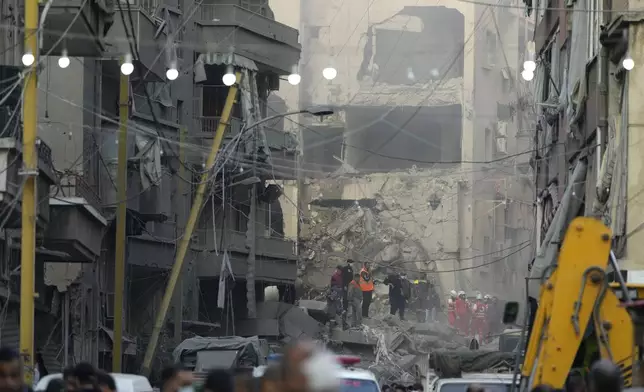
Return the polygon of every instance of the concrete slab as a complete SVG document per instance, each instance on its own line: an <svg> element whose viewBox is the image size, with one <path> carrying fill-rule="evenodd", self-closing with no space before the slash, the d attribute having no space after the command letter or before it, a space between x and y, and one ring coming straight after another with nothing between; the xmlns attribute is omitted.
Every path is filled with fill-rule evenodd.
<svg viewBox="0 0 644 392"><path fill-rule="evenodd" d="M370 345L375 345L378 341L372 337L367 335L363 332L358 330L342 330L338 328L334 328L332 332L331 339L345 343L351 344Z"/></svg>

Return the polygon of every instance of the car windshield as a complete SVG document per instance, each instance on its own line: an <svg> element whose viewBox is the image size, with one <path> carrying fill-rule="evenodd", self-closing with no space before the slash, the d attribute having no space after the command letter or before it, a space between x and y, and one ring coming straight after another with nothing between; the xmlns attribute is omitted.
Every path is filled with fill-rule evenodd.
<svg viewBox="0 0 644 392"><path fill-rule="evenodd" d="M487 382L483 383L471 382L464 382L462 383L446 383L440 386L439 392L466 392L469 386L473 383L479 385L487 392L510 392L511 388L511 384L507 383L503 383Z"/></svg>
<svg viewBox="0 0 644 392"><path fill-rule="evenodd" d="M340 392L379 392L377 383L371 380L367 380L351 379L347 378L342 380L342 384L341 387Z"/></svg>

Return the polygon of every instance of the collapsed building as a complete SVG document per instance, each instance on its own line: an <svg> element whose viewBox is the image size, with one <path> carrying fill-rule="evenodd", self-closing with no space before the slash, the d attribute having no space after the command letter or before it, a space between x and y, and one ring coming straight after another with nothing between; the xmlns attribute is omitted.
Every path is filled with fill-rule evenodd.
<svg viewBox="0 0 644 392"><path fill-rule="evenodd" d="M511 8L490 14L464 2L406 1L372 4L368 1L355 0L369 10L367 21L356 25L349 10L316 1L301 5L299 26L303 44L302 59L307 65L296 93L284 95L285 106L295 108L324 103L341 109L321 122L301 118L290 125L300 132L300 176L297 186L300 210L284 213L300 218L298 236L300 259L298 278L302 290L314 293L326 285L332 269L350 257L358 261L372 261L378 274L390 270L406 271L408 276L426 277L431 272L444 294L451 289L489 292L503 297L523 292L524 276L532 256L534 186L529 161L532 141L524 130L531 96L518 76L524 59L526 37L532 36L532 22ZM317 76L329 63L329 57L339 64L337 78L321 83ZM356 50L335 50L347 46Z"/></svg>

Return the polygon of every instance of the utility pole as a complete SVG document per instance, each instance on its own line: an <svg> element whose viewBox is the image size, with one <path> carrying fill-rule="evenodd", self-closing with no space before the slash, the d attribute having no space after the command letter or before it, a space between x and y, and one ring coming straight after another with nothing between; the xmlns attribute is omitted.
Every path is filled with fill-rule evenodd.
<svg viewBox="0 0 644 392"><path fill-rule="evenodd" d="M115 248L114 320L114 334L112 360L112 372L120 373L122 362L123 328L125 277L125 258L127 238L126 233L127 195L127 128L129 116L129 76L120 73L119 104L118 164L117 169L117 204Z"/></svg>
<svg viewBox="0 0 644 392"><path fill-rule="evenodd" d="M230 117L237 94L238 90L238 84L241 79L241 72L235 72L237 82L230 87L228 94L216 132L214 137L212 146L206 161L206 166L196 190L196 194L192 204L188 220L176 254L176 258L172 268L171 273L157 316L143 362L141 374L145 375L149 375L159 336L164 324L173 295L182 270L183 264L200 211L202 207L204 196L210 173L215 163L217 153L220 148L224 133L229 124Z"/></svg>
<svg viewBox="0 0 644 392"><path fill-rule="evenodd" d="M175 197L175 203L177 214L177 222L176 222L178 237L184 234L186 220L186 216L185 212L186 206L185 180L186 176L185 163L186 162L185 155L186 127L183 125L180 129L179 142L180 140L179 151L179 164L178 173L179 177L177 183L177 193ZM174 296L174 340L177 345L181 343L182 339L183 304L184 300L183 296L184 292L183 289L185 277L182 272L181 277L178 282L178 287Z"/></svg>
<svg viewBox="0 0 644 392"><path fill-rule="evenodd" d="M21 228L20 315L20 350L25 368L24 379L27 385L31 386L33 381L34 351L34 316L35 280L36 212L36 199L37 195L36 182L38 173L36 144L37 134L37 118L38 114L37 105L37 69L39 61L39 49L37 40L38 34L39 0L25 0L24 4L25 14L24 45L25 53L31 53L36 59L26 72L23 105L23 150L22 154L23 162L22 174L25 182L22 195Z"/></svg>
<svg viewBox="0 0 644 392"><path fill-rule="evenodd" d="M247 259L247 272L246 277L247 299L247 316L250 320L256 318L256 304L255 281L256 252L257 238L257 184L253 184L251 190L251 196L250 215L248 221L247 235L250 236L250 247ZM252 176L257 176L257 132L253 128L252 143L253 153L252 172Z"/></svg>

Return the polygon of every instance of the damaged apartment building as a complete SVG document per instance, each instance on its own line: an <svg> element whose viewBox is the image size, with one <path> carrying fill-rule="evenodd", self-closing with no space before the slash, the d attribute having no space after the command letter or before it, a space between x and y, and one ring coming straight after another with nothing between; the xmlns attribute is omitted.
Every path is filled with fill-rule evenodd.
<svg viewBox="0 0 644 392"><path fill-rule="evenodd" d="M641 18L633 16L643 7L639 2L632 3L619 0L580 2L548 1L526 2L526 9L536 21L534 37L536 70L532 85L536 107L535 119L531 132L536 145L532 160L537 188L537 216L536 257L531 266L531 277L539 277L556 259L560 244L571 220L578 216L595 216L609 226L613 234L612 250L628 282L641 283L637 278L644 266L642 259L643 239L642 191L644 184L640 174L643 157L641 150L642 102L639 97L642 91L644 26ZM530 285L530 296L538 298L538 285Z"/></svg>
<svg viewBox="0 0 644 392"><path fill-rule="evenodd" d="M530 154L519 154L531 149L530 133L525 133L532 96L519 76L523 62L526 38L534 30L531 22L514 8L490 7L463 2L406 1L372 3L367 0L353 1L350 7L318 0L301 2L299 26L303 42L302 62L307 64L297 94L283 95L287 105L323 103L340 106L343 110L321 122L302 120L302 160L300 184L300 208L305 216L300 231L303 261L298 272L304 290L326 286L331 270L348 258L373 262L376 275L388 271L406 272L408 276L422 279L433 276L444 293L452 289L477 290L508 296L523 288L526 262L531 256L534 190L529 162ZM339 73L333 81L322 80L321 69L333 65Z"/></svg>
<svg viewBox="0 0 644 392"><path fill-rule="evenodd" d="M294 170L274 172L272 166L295 167L296 139L276 128L258 128L255 145L240 136L243 125L266 117L266 96L279 86L279 76L288 74L301 57L297 30L274 21L271 10L261 1L166 1L111 3L80 1L48 4L41 45L44 57L39 79L38 124L40 161L36 277L37 298L36 303L35 348L43 354L49 372L59 372L63 365L86 361L110 370L114 319L115 209L121 203L127 203L124 355L123 372L138 372L169 273L197 185L229 90L221 81L228 65L233 65L243 76L222 149L230 152L212 184L186 259L182 285L161 337L158 361L162 361L184 335L229 335L228 326L246 317L246 267L253 248L257 301L261 301L264 285L277 285L284 299L291 299L296 273L296 242L284 235L280 188L270 183L296 177ZM0 344L18 347L19 325L20 229L20 88L3 103L2 117L7 127L0 140L1 169L0 190L3 218L0 294L2 306ZM127 199L119 200L116 195L117 131L119 124L119 56L133 54L135 71L130 77L128 134ZM2 18L14 28L1 41L3 80L18 75L23 35L11 10L22 9L11 0L1 8ZM223 309L217 308L217 283L224 254L232 261L232 275L237 283L228 292ZM175 82L166 80L165 71L175 57L181 74ZM256 187L256 215L249 218L251 188ZM57 59L66 51L71 61L67 68L58 68ZM71 23L71 34L59 44L55 43Z"/></svg>

